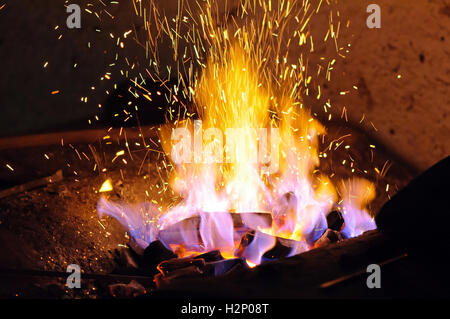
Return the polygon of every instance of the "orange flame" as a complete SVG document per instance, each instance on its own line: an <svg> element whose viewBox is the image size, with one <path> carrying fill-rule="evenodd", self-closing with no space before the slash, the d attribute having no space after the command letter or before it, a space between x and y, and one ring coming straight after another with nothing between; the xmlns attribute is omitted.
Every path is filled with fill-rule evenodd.
<svg viewBox="0 0 450 319"><path fill-rule="evenodd" d="M307 87L310 79L306 75L303 55L292 57L290 49L296 42L300 48L309 40L313 51L312 37L306 27L313 12L319 11L303 1L241 1L236 16L231 17L227 14L217 17L215 13L223 2L209 0L200 9L199 20L189 11L185 20L193 19L191 30L193 35L183 38L193 40L188 44L196 55L188 59L191 66L194 60L202 67L202 73L194 75L189 68L189 89L183 93L192 99L201 122L193 121L191 116L160 129L162 147L177 167L170 181L171 188L182 197L182 201L159 216L154 209L148 208L152 217L158 215L157 222L150 225L142 220L142 212L124 205L112 205L103 200L99 204L99 212L114 216L130 229L131 234L145 243L161 237L161 233L175 226L177 239L164 243L174 249L181 256L217 249L227 258L235 256L243 231L234 225L233 212L267 212L273 220L269 226L260 216L253 214L241 214L244 228L254 230L253 239L240 255L246 258L251 266L262 262L262 255L277 242L274 236L294 240L291 255L310 249L326 228L326 214L333 208L341 209L345 219L344 233L348 236L356 236L366 230L375 228L375 224L364 207L374 196L374 186L363 179L347 181L335 187L327 176L319 172L318 137L326 133L324 128L304 107L299 98L303 83ZM173 42L174 58L178 62L181 39L163 18L155 38L149 37L152 43L166 32ZM182 24L178 24L174 30L179 33ZM202 50L208 57L204 65Z"/></svg>

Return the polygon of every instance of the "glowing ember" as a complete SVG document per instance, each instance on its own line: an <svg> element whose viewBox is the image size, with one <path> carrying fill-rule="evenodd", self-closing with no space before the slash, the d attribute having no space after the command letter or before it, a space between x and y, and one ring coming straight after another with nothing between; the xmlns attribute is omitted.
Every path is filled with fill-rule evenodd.
<svg viewBox="0 0 450 319"><path fill-rule="evenodd" d="M108 178L101 186L99 190L99 193L112 191L113 189L113 187L110 180Z"/></svg>
<svg viewBox="0 0 450 319"><path fill-rule="evenodd" d="M197 21L202 30L197 40L190 43L192 57L183 56L184 61L196 59L202 70L194 76L189 68L191 86L184 92L191 99L200 120L194 121L192 114L176 120L160 129L162 147L177 169L172 171L171 188L183 198L181 202L162 212L150 204L130 206L111 203L103 199L99 202L98 211L116 218L125 226L136 241L144 248L152 241L158 239L181 256L219 249L224 257L242 256L253 266L261 263L261 256L275 245L276 237L293 240L290 256L311 249L327 228L326 215L334 209L340 210L345 220L344 237L353 237L376 227L365 207L375 196L373 184L363 179L353 179L333 185L329 178L319 171L318 136L325 134L325 129L303 105L301 98L304 89L310 82L303 56L291 58L289 45L291 41L301 48L309 38L313 49L312 38L305 28L312 14L310 6L296 1L288 2L242 1L233 23L228 23L229 16L215 17L216 9L208 0L198 19L185 34L198 33ZM173 41L174 59L178 62L178 34L180 26L171 30L168 25L166 31ZM237 251L244 232L249 230L255 231L252 241L241 252ZM259 215L249 212L266 212L273 218L269 224ZM241 213L242 225L237 227L232 215ZM199 50L208 53L203 62ZM331 37L337 37L333 31Z"/></svg>

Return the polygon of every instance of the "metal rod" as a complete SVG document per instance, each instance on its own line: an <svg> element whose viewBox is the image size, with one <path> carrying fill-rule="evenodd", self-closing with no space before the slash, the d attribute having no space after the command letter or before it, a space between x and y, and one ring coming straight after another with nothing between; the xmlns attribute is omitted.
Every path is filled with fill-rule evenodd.
<svg viewBox="0 0 450 319"><path fill-rule="evenodd" d="M50 271L31 269L0 269L0 277L5 275L9 276L11 275L26 276L49 277L66 278L71 274L70 272ZM89 279L112 280L140 280L153 281L153 276L135 275L110 274L92 273L81 273L81 279Z"/></svg>
<svg viewBox="0 0 450 319"><path fill-rule="evenodd" d="M63 179L63 175L62 170L58 170L56 173L50 176L38 179L25 183L24 184L15 186L2 191L0 191L0 198L2 198L6 197L27 191L32 189L50 184L64 180Z"/></svg>
<svg viewBox="0 0 450 319"><path fill-rule="evenodd" d="M344 282L358 277L362 275L367 273L366 269L362 269L362 270L346 275L339 277L335 279L321 284L320 287L321 289L325 289L333 287ZM381 267L396 262L408 256L405 252L404 254L400 255L384 261L377 264Z"/></svg>

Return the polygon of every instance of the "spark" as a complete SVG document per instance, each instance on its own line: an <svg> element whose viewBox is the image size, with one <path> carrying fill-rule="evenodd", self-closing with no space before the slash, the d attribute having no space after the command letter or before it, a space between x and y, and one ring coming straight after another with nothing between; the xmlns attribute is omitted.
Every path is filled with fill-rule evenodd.
<svg viewBox="0 0 450 319"><path fill-rule="evenodd" d="M112 191L113 189L113 187L110 179L107 179L101 186L99 190L99 193Z"/></svg>

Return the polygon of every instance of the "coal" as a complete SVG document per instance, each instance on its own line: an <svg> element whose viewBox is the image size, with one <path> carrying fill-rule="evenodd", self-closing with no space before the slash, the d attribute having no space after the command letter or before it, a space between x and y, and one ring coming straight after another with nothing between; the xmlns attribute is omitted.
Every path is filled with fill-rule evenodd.
<svg viewBox="0 0 450 319"><path fill-rule="evenodd" d="M212 262L219 261L224 259L219 250L214 250L195 256L194 259L202 259L206 262Z"/></svg>
<svg viewBox="0 0 450 319"><path fill-rule="evenodd" d="M266 261L274 260L285 257L289 256L292 250L292 246L289 245L289 243L282 239L277 239L276 243L274 247L263 254L263 259Z"/></svg>
<svg viewBox="0 0 450 319"><path fill-rule="evenodd" d="M144 251L142 259L142 263L144 268L152 272L157 272L157 266L162 262L168 260L177 258L177 255L170 250L165 247L159 240L150 243Z"/></svg>
<svg viewBox="0 0 450 319"><path fill-rule="evenodd" d="M340 232L344 228L345 224L344 218L340 212L336 210L334 210L328 214L326 218L327 220L328 229L334 230Z"/></svg>
<svg viewBox="0 0 450 319"><path fill-rule="evenodd" d="M294 240L273 236L275 239L275 243L273 247L265 252L262 257L262 262L266 261L275 260L280 258L287 257L291 254L293 250L300 245L300 242ZM243 256L245 251L246 247L251 244L255 237L256 231L250 229L242 238L240 244L236 252L236 256ZM271 236L267 234L266 234L264 235Z"/></svg>
<svg viewBox="0 0 450 319"><path fill-rule="evenodd" d="M158 266L160 273L154 276L154 281L157 288L170 284L177 280L186 278L213 277L219 276L231 273L240 269L245 269L249 268L244 258L224 259L205 263L204 259L197 258L198 257L189 257L166 261L162 263ZM213 255L209 253L206 255Z"/></svg>
<svg viewBox="0 0 450 319"><path fill-rule="evenodd" d="M238 228L245 227L245 220L253 217L257 217L260 222L264 223L258 226L265 228L266 227L270 227L272 224L272 215L271 213L263 212L243 212L239 213L233 213L231 214L233 221L234 228Z"/></svg>
<svg viewBox="0 0 450 319"><path fill-rule="evenodd" d="M119 266L126 269L135 269L139 268L138 263L138 262L135 258L136 255L133 253L131 249L125 248L121 248L121 249L117 251L118 257L116 260Z"/></svg>
<svg viewBox="0 0 450 319"><path fill-rule="evenodd" d="M254 230L248 230L242 237L240 243L235 253L236 256L242 256L247 246L248 247L254 239L256 231Z"/></svg>
<svg viewBox="0 0 450 319"><path fill-rule="evenodd" d="M206 265L205 260L201 258L190 257L186 257L184 258L179 258L167 260L160 263L157 267L158 271L165 276L169 276L168 275L177 271L181 269L190 267L194 266L202 270L204 270Z"/></svg>
<svg viewBox="0 0 450 319"><path fill-rule="evenodd" d="M145 243L142 241L138 239L135 239L132 235L127 245L130 248L134 255L142 256L144 255L144 251L145 249L141 247L145 247Z"/></svg>
<svg viewBox="0 0 450 319"><path fill-rule="evenodd" d="M337 231L331 229L327 229L321 237L315 242L314 247L315 248L324 247L332 243L338 242L343 240L343 237L341 233Z"/></svg>
<svg viewBox="0 0 450 319"><path fill-rule="evenodd" d="M194 250L202 247L202 241L199 233L200 225L200 216L192 216L169 226L159 232L158 237L161 241L167 244L172 244L179 245L184 244L186 247L186 237L190 238L190 246L186 248ZM245 212L241 213L229 213L233 221L233 227L238 240L243 234L251 228L245 225L245 220L257 219L261 223L260 227L270 227L272 224L272 216L270 213L260 212ZM216 212L220 214L224 212ZM214 214L213 212L208 214Z"/></svg>
<svg viewBox="0 0 450 319"><path fill-rule="evenodd" d="M235 258L231 259L226 259L207 263L205 268L205 272L207 275L218 276L226 274L237 269L243 269L248 268L248 264L246 262L244 258Z"/></svg>
<svg viewBox="0 0 450 319"><path fill-rule="evenodd" d="M161 287L169 284L176 280L184 278L202 277L204 275L204 271L195 265L191 265L191 266L186 267L174 270L174 271L169 274L166 275L162 273L160 273L154 276L154 282L157 288L161 288Z"/></svg>

